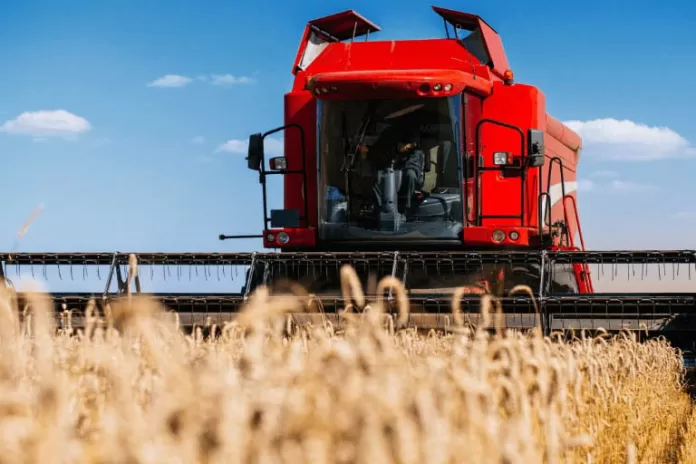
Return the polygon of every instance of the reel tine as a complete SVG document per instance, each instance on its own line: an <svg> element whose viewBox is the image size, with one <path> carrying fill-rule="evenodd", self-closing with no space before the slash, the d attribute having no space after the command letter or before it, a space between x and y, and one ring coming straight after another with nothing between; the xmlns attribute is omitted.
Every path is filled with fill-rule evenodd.
<svg viewBox="0 0 696 464"><path fill-rule="evenodd" d="M176 266L177 278L181 280L182 266L189 266L189 279L200 275L198 267L203 266L205 281L214 281L211 266L217 266L216 276L219 283L230 265L230 279L239 274L239 265L250 271L258 264L269 272L270 284L276 279L287 278L292 281L305 278L310 285L324 285L328 291L315 295L326 313L334 312L348 302L331 302L339 299L340 291L332 294L332 286L340 287L340 280L335 279L343 265L348 264L354 267L363 288L371 275L381 278L388 275L404 283L412 301L408 322L418 330L434 326L454 331L449 311L444 311L444 305L450 305L454 288L479 275L496 274L487 270L505 269L504 290L517 284L515 275L507 269L539 269L538 279L552 279L565 269L572 272L582 265L598 265L599 271L594 277L603 275L604 264L612 265L612 279L619 285L626 281L618 278L620 268L627 268L627 281L635 280L637 267L641 265L641 279L648 275L652 266L658 267L657 282L668 279L666 264L672 264L673 280L685 274L680 268L683 261L690 279L692 266L696 265L696 254L692 251L635 251L572 251L524 252L473 252L469 251L431 252L348 252L322 253L316 252L269 254L234 253L224 254L157 253L137 255L140 266L150 266L150 274L153 279L156 274L153 266L162 265L162 278L172 275L171 266ZM651 334L673 334L678 331L693 330L692 313L696 313L696 293L650 293L641 288L645 293L584 294L558 294L551 288L531 285L532 295L495 294L503 309L504 326L511 328L530 324L535 300L544 333L561 328L568 330L605 328L609 332L616 332L625 327L633 331L648 327ZM99 266L115 264L113 271L127 265L128 254L38 254L22 254L4 259L1 265L15 264L18 276L27 264L33 277L38 274L33 266L40 265L46 280L48 266L58 266L58 278L63 278L63 267L67 265L74 281L73 266L82 266L84 280L92 281L88 266L97 265L97 275L101 278ZM222 296L214 294L154 294L176 310L199 313L200 317L187 319L201 323L204 315L235 313L245 302L240 291ZM87 293L72 294L55 292L77 315L86 305L79 298L86 297ZM475 307L478 297L472 295L461 298L461 307L465 312ZM103 294L105 302L113 290L106 287ZM254 285L262 281L263 276L256 275ZM394 307L385 301L386 310L391 312ZM366 297L371 300L371 292L368 286Z"/></svg>

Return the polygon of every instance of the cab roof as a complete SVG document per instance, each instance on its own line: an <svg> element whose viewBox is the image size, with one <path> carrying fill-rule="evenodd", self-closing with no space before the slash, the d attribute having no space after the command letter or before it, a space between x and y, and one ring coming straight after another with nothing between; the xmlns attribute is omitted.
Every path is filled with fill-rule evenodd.
<svg viewBox="0 0 696 464"><path fill-rule="evenodd" d="M489 67L491 71L501 79L510 67L499 34L478 15L435 6L431 8L443 19L447 38L435 39L366 42L371 34L381 31L380 27L353 10L347 10L331 15L311 20L306 25L293 67L293 74L300 72L313 72L309 68L332 47L333 64L326 63L320 67L333 66L332 71L349 70L345 67L350 63L354 53L373 53L376 60L383 62L383 66L399 66L398 60L390 60L388 56L398 48L402 51L412 47L410 61L412 68L432 67L432 60L428 60L426 56L434 54L446 60L446 54L453 51L451 47L443 46L443 42L451 42L461 49L463 53L457 53L459 59L470 60L472 55L479 64ZM336 59L337 48L351 57L347 60ZM423 45L417 45L423 43L432 48L422 55ZM468 36L460 37L461 30L470 32ZM448 25L452 27L454 38L450 37ZM365 37L365 41L355 42L359 37ZM334 46L343 43L351 47ZM390 49L384 49L384 43L389 44ZM431 62L426 67L424 61ZM393 62L388 64L385 60Z"/></svg>

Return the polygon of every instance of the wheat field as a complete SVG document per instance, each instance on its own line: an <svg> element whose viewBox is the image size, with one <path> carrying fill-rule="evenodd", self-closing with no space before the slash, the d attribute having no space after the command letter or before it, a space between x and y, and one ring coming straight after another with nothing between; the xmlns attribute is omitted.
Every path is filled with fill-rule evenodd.
<svg viewBox="0 0 696 464"><path fill-rule="evenodd" d="M19 308L12 290L0 288L0 463L460 463L607 462L696 463L696 420L679 353L660 340L639 344L628 334L590 338L580 335L572 342L541 336L539 330L526 334L459 325L449 334L419 334L409 329L399 330L383 325L378 302L359 315L347 308L347 326L295 326L287 333L285 314L299 309L298 299L292 296L270 298L263 288L254 295L236 322L216 329L215 337L203 337L201 330L187 336L155 301L130 295L102 309L95 305L87 312L84 330L55 329L50 298L37 288L28 295L28 307ZM482 304L485 321L496 315ZM352 288L354 298L361 301L360 289Z"/></svg>

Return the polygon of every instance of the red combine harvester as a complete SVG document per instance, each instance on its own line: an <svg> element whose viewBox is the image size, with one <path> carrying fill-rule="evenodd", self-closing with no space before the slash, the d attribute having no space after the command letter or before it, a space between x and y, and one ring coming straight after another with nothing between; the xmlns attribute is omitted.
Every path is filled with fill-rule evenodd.
<svg viewBox="0 0 696 464"><path fill-rule="evenodd" d="M284 209L270 211L270 217L265 216L264 246L283 250L336 252L378 250L455 252L469 250L584 250L576 205L576 169L582 144L579 136L546 112L545 96L534 86L513 83L513 76L499 35L478 16L434 7L443 20L454 28L455 38L374 42L354 40L380 29L351 10L312 21L307 25L293 67L295 79L292 91L285 96L285 126L263 134L253 134L249 141L248 167L260 172L265 195L265 176L274 173L284 174ZM411 291L453 287L478 283L489 289L503 285L507 290L520 283L540 287L540 267L490 264L482 269L460 269L454 273L410 275ZM576 263L564 270L558 269L550 283L568 293L592 293L590 273L585 263ZM280 130L285 131L285 156L269 159L270 173L264 166L263 138ZM319 291L323 283L336 290L336 283L308 277L305 284Z"/></svg>
<svg viewBox="0 0 696 464"><path fill-rule="evenodd" d="M544 94L534 86L516 83L498 33L477 15L433 7L445 24L446 39L368 41L380 28L351 10L308 22L292 68L295 79L292 91L285 95L285 125L262 134L250 135L247 166L258 173L263 193L264 222L262 235L223 236L219 239L261 237L265 248L280 249L269 253L137 253L138 273L131 275L138 291L149 267L152 275L171 276L172 266L181 280L181 266L203 269L206 279L229 268L242 268L239 289L222 292L151 293L180 315L181 324L221 323L232 318L251 292L263 284L280 293L288 280L299 282L321 302L321 317L336 318L345 305L340 292L340 267L350 263L373 298L377 280L387 275L401 280L409 292L411 313L407 324L425 328L448 328L454 289L465 286L470 290L460 298L462 312L477 314L482 293L489 292L500 298L508 326L523 328L541 324L545 330L579 329L634 330L639 333L666 335L678 345L691 349L696 293L595 293L593 283L609 264L614 278L619 265L627 267L629 278L653 265L662 277L668 264L676 273L683 264L689 274L696 261L694 251L585 251L577 208L577 169L581 148L581 137L547 113ZM57 306L80 312L95 294L105 301L129 291L132 253L0 253L2 278L12 269L54 266L103 267L106 283L101 292L52 292ZM284 209L267 211L266 180L274 174L284 178ZM285 156L267 160L264 151L265 138L284 132ZM534 296L510 293L520 283L532 288ZM293 316L297 321L317 319L311 308L307 313ZM391 293L386 300L389 311L397 311ZM590 273L590 264L599 266L599 272Z"/></svg>

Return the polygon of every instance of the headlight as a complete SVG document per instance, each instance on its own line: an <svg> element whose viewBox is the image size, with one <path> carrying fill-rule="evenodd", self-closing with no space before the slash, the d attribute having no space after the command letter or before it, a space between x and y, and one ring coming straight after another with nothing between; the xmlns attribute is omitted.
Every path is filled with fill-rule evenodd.
<svg viewBox="0 0 696 464"><path fill-rule="evenodd" d="M284 245L288 243L290 239L289 235L285 232L280 232L277 237L278 242L283 245Z"/></svg>
<svg viewBox="0 0 696 464"><path fill-rule="evenodd" d="M501 230L495 230L492 235L492 237L493 241L498 243L503 241L505 238L505 233Z"/></svg>

